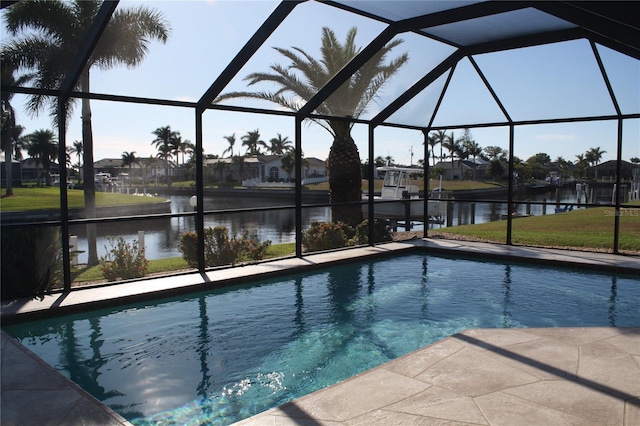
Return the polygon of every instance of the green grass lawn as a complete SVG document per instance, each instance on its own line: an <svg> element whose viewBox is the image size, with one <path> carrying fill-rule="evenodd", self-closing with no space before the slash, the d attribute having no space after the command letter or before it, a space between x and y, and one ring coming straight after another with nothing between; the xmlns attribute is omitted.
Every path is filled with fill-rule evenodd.
<svg viewBox="0 0 640 426"><path fill-rule="evenodd" d="M600 251L612 251L615 214L614 208L604 207L570 211L565 213L544 215L514 219L512 227L512 244L523 245L586 249L594 249ZM501 220L496 222L459 226L429 232L429 236L440 236L505 243L506 236L507 220ZM620 217L619 249L621 252L640 253L640 203L633 203L638 204L638 208L621 209Z"/></svg>
<svg viewBox="0 0 640 426"><path fill-rule="evenodd" d="M191 269L182 257L169 258L154 260L150 260L147 275L159 274L176 271L186 270ZM84 267L72 268L72 280L75 285L81 285L88 282L97 282L105 280L99 266L89 267ZM272 245L268 248L265 259L270 259L289 256L295 254L295 243L286 243L282 244Z"/></svg>
<svg viewBox="0 0 640 426"><path fill-rule="evenodd" d="M20 211L46 209L60 209L60 191L58 187L38 187L28 188L20 187L13 189L14 195L8 197L3 194L0 203L0 211ZM167 199L156 197L144 197L132 195L100 192L96 192L96 204L98 207L105 206L114 206L140 204L164 202ZM84 208L84 196L82 190L68 190L67 197L69 208Z"/></svg>

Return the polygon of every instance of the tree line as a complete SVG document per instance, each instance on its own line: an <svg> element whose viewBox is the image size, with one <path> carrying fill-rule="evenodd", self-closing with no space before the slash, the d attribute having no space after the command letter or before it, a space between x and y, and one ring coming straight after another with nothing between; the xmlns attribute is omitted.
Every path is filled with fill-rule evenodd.
<svg viewBox="0 0 640 426"><path fill-rule="evenodd" d="M478 158L488 162L487 173L493 179L507 178L509 151L499 146L492 146L482 147L474 139L469 129L464 129L462 135L456 138L454 132L448 134L442 130L431 132L427 139L428 146L427 161L431 160L431 175L436 176L442 174L447 166L443 164L445 160L450 159L452 168L455 160L459 160L458 164L460 172L459 176L463 177L462 170L462 161L472 159L474 164ZM538 153L524 160L516 156L513 157L515 171L523 178L544 179L552 167L557 168L564 176L583 177L587 169L599 165L606 151L599 146L590 148L584 153L575 155L575 161L566 160L560 155L554 160L546 153ZM389 156L385 157L379 156L375 158L375 166L394 165L393 157ZM640 158L634 156L628 160L634 164L640 163ZM417 162L420 167L425 167L425 159L419 159ZM474 168L469 177L475 181Z"/></svg>

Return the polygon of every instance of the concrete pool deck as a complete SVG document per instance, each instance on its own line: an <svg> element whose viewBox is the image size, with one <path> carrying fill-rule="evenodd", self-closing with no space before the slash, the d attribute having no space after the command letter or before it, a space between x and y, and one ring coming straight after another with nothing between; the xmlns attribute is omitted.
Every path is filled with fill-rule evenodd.
<svg viewBox="0 0 640 426"><path fill-rule="evenodd" d="M334 385L243 421L242 425L336 425L455 424L512 425L525 424L640 425L640 328L599 327L595 328L512 329L468 330ZM239 268L147 280L135 283L100 287L2 304L3 325L18 317L43 318L58 312L71 312L184 292L222 282L242 282L272 274L284 273L344 260L424 248L432 252L507 259L640 275L640 257L441 240L417 240L275 261ZM1 345L1 400L0 425L88 424L101 425L129 424L125 420L87 394L3 332Z"/></svg>

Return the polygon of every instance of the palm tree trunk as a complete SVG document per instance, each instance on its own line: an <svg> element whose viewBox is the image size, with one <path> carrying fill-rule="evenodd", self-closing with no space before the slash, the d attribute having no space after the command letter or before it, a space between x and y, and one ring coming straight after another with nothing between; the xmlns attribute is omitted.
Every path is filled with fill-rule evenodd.
<svg viewBox="0 0 640 426"><path fill-rule="evenodd" d="M336 136L329 153L329 173L330 203L336 203L359 202L362 200L362 180L360 159L358 149L350 135ZM363 221L362 209L358 203L353 205L332 205L332 222L341 222L354 227Z"/></svg>
<svg viewBox="0 0 640 426"><path fill-rule="evenodd" d="M6 188L6 195L9 196L13 195L12 184L12 174L13 144L11 138L6 142L7 146L5 148L5 166Z"/></svg>
<svg viewBox="0 0 640 426"><path fill-rule="evenodd" d="M94 171L93 144L90 101L88 98L82 98L82 131L84 158L83 171L83 184L84 192L85 218L96 218L96 201ZM98 265L96 224L87 224L87 231L88 255L88 266ZM89 68L85 68L81 81L82 91L86 93L90 92L89 77Z"/></svg>

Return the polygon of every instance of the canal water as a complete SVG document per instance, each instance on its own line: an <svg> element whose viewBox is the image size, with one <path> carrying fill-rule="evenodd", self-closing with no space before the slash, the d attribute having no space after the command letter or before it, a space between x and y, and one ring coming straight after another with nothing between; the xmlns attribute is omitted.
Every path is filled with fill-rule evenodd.
<svg viewBox="0 0 640 426"><path fill-rule="evenodd" d="M205 210L240 209L249 209L244 213L205 215L205 227L225 226L232 232L248 231L250 237L260 241L271 240L272 244L291 243L295 242L295 211L291 208L269 211L258 210L262 207L289 206L294 204L293 199L286 200L263 197L231 197L205 196ZM195 230L195 217L179 217L98 224L97 229L98 238L97 242L98 256L104 256L110 247L108 237L122 237L129 242L137 240L140 231L144 232L144 239L147 259L157 259L182 256L179 247L180 236L184 233ZM501 220L501 216L507 212L506 202L489 202L463 203L459 202L454 204L452 219L452 226ZM556 191L551 190L516 196L519 200L535 202L547 201L546 214L554 214L556 199ZM303 229L308 227L314 221L326 222L331 220L330 208L326 207L303 208ZM78 250L83 251L78 257L78 263L87 263L87 245L84 226L71 226L70 233L78 237ZM172 195L167 197L171 202L171 213L180 213L194 211L189 202L189 196ZM573 203L577 201L575 188L563 188L560 194L560 204ZM600 190L595 194L596 202L610 202L611 191ZM541 215L544 211L542 205L534 205L529 208L532 215ZM429 224L429 229L441 229L446 227L446 222L442 224ZM423 225L417 222L412 224L412 230L423 230ZM526 206L522 204L518 206L518 213L526 213ZM495 200L504 197L491 197Z"/></svg>

